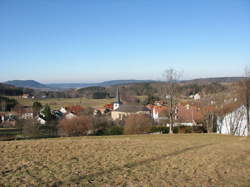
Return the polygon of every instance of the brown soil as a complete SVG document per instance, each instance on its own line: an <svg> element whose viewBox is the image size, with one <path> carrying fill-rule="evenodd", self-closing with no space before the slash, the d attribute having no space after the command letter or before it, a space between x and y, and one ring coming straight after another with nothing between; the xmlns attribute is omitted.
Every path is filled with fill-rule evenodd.
<svg viewBox="0 0 250 187"><path fill-rule="evenodd" d="M63 138L51 139L0 142L0 186L65 186L164 186L250 186L250 138L217 135L199 134L190 134L186 135L146 135L124 136L94 137Z"/></svg>

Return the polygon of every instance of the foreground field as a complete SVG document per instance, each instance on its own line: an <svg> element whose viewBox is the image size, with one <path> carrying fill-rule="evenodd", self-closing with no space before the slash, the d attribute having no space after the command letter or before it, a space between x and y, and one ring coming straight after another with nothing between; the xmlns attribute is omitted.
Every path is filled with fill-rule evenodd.
<svg viewBox="0 0 250 187"><path fill-rule="evenodd" d="M18 141L0 142L0 185L13 186L47 185L61 186L73 184L77 186L187 186L250 186L250 138L200 134L188 135L149 135L127 136L93 137L65 138L34 140Z"/></svg>

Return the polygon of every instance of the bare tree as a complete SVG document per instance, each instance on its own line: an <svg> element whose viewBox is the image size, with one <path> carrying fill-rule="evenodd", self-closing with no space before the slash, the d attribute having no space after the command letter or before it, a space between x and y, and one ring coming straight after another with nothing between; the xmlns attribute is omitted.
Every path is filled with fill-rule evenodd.
<svg viewBox="0 0 250 187"><path fill-rule="evenodd" d="M174 117L175 111L175 105L177 93L177 84L181 74L174 69L172 68L168 68L170 69L165 70L164 76L166 80L166 98L170 101L168 102L169 106L169 117L170 121L169 134L173 134Z"/></svg>
<svg viewBox="0 0 250 187"><path fill-rule="evenodd" d="M215 109L213 107L209 106L203 106L201 109L201 113L204 126L206 128L207 132L208 133L215 132L216 130L216 120Z"/></svg>

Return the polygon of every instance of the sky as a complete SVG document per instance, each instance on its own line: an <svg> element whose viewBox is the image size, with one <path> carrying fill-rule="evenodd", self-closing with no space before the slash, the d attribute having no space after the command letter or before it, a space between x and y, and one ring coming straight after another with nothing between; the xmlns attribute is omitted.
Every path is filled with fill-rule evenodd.
<svg viewBox="0 0 250 187"><path fill-rule="evenodd" d="M162 80L164 69L173 68L182 73L182 79L230 76L242 76L245 66L250 65L250 0L162 0L36 0L0 0L0 81L15 80L36 80L44 83L77 82L95 82L122 79L145 79Z"/></svg>

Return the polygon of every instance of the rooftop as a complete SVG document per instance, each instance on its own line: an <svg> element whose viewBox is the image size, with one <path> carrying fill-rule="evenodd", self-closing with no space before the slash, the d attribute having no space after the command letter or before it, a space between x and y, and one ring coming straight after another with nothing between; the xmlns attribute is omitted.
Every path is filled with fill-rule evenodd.
<svg viewBox="0 0 250 187"><path fill-rule="evenodd" d="M120 106L116 111L125 112L135 112L146 111L150 111L149 109L142 105L136 105L128 104L124 104Z"/></svg>

